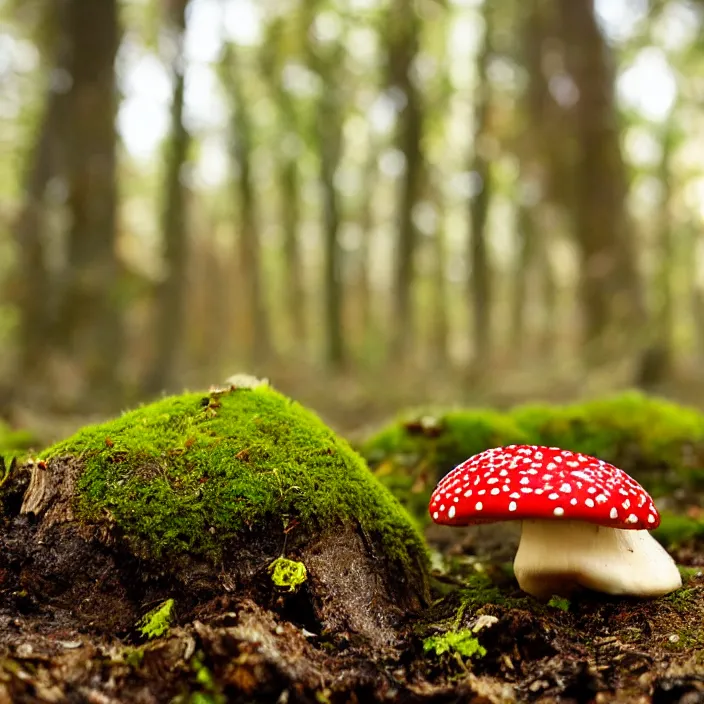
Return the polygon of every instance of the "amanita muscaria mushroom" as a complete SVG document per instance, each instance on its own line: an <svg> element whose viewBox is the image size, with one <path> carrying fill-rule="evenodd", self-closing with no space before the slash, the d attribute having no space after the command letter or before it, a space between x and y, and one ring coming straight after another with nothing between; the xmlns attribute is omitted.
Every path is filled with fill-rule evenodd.
<svg viewBox="0 0 704 704"><path fill-rule="evenodd" d="M612 594L654 597L666 594L682 586L681 577L673 559L647 531L659 526L660 518L651 498L641 485L623 471L604 461L576 452L541 446L512 445L487 450L466 460L442 479L432 495L429 506L430 514L435 523L456 526L512 520L522 520L522 533L514 564L514 573L522 590L539 598L546 598L554 594L568 595L581 587Z"/></svg>

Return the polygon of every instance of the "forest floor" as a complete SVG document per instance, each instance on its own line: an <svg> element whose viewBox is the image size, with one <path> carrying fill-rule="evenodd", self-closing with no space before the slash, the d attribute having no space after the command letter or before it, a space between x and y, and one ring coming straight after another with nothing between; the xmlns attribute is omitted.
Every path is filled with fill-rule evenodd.
<svg viewBox="0 0 704 704"><path fill-rule="evenodd" d="M456 530L439 536L444 559L437 552L435 561L451 568L434 570L434 601L418 618L397 624L397 641L383 648L344 636L329 637L316 628L298 595L293 609L286 594L268 608L249 598L221 596L201 606L195 618L175 626L166 634L147 642L137 631L108 637L111 613L87 627L78 627L69 609L22 609L22 595L15 595L15 609L0 608L0 704L31 702L78 702L110 704L119 702L217 704L228 702L328 703L341 702L478 702L494 704L513 702L691 703L704 701L704 577L697 566L704 565L704 554L690 546L675 556L683 567L685 586L674 594L648 602L586 594L572 600L554 599L543 605L519 591L505 560L515 542L515 530L502 535L485 528ZM0 568L0 591L5 574Z"/></svg>
<svg viewBox="0 0 704 704"><path fill-rule="evenodd" d="M74 592L71 603L43 605L29 598L0 554L0 704L53 703L117 704L121 702L191 704L257 703L314 704L397 702L404 704L467 702L481 704L509 704L513 702L580 704L704 704L704 543L680 544L673 556L681 567L684 584L677 592L659 599L644 601L587 594L541 603L520 592L510 569L517 543L516 523L460 529L434 527L427 532L433 563L430 601L420 613L399 618L398 610L387 618L394 637L384 647L347 632L328 633L315 618L312 603L326 598L306 581L294 595L282 591L266 598L235 589L212 596L180 615L177 606L172 626L149 640L138 627L114 629L117 599L96 610L92 622L78 621L74 613L109 584L112 575L100 571L110 545L102 545L90 560L70 553L70 545L48 548L48 558L64 564L66 571L85 571L84 594ZM51 594L52 584L41 586Z"/></svg>

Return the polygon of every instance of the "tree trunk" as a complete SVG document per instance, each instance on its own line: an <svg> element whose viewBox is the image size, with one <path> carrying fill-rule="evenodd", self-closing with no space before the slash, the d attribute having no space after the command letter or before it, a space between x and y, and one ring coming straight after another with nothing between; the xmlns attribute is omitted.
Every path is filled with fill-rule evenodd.
<svg viewBox="0 0 704 704"><path fill-rule="evenodd" d="M431 336L431 361L434 369L445 369L448 365L448 352L449 330L446 261L447 259L446 232L444 218L440 214L433 240L432 304L431 309L432 313Z"/></svg>
<svg viewBox="0 0 704 704"><path fill-rule="evenodd" d="M643 319L643 310L635 256L632 227L626 209L627 181L619 143L619 124L614 94L614 75L608 48L596 22L592 0L560 0L567 68L580 96L573 109L575 157L572 163L575 180L574 197L574 227L581 255L579 291L584 318L585 356L588 363L602 363L618 350L618 343L633 345L633 338L629 336Z"/></svg>
<svg viewBox="0 0 704 704"><path fill-rule="evenodd" d="M184 319L187 249L187 229L186 188L182 182L183 167L186 162L190 141L190 136L183 122L185 79L185 69L184 44L186 28L186 10L189 0L174 0L171 6L172 13L171 22L176 48L172 66L173 92L171 106L171 132L165 155L165 169L161 223L164 261L166 266L166 275L157 290L156 350L153 365L146 384L146 391L155 393L168 388L173 381L176 361L180 350Z"/></svg>
<svg viewBox="0 0 704 704"><path fill-rule="evenodd" d="M413 221L413 210L419 199L424 167L424 159L421 146L423 127L423 114L420 95L412 75L413 65L419 51L419 20L414 8L409 8L405 0L394 0L390 6L388 28L388 63L389 85L402 93L405 102L398 116L396 146L404 156L405 170L399 185L397 213L397 240L395 264L393 305L394 314L390 352L393 364L404 364L414 344L413 286L415 278L415 260L418 237L417 229Z"/></svg>
<svg viewBox="0 0 704 704"><path fill-rule="evenodd" d="M662 197L658 213L658 263L657 290L658 302L655 320L657 344L662 350L665 365L662 371L666 375L673 360L673 340L674 320L673 287L672 277L674 264L672 226L672 212L671 163L674 144L673 124L669 121L664 127L664 133L662 141L662 155L659 171L662 193Z"/></svg>
<svg viewBox="0 0 704 704"><path fill-rule="evenodd" d="M327 363L332 370L339 370L344 367L346 359L344 340L342 313L342 252L338 237L340 219L337 189L334 182L334 176L339 162L341 131L338 100L335 96L336 89L332 84L323 86L323 95L319 117L318 129L320 136L320 177L323 205L324 248L325 252L324 279L327 343Z"/></svg>
<svg viewBox="0 0 704 704"><path fill-rule="evenodd" d="M14 227L19 256L17 284L17 299L19 310L19 348L16 383L24 385L32 378L41 382L46 352L45 341L52 338L52 326L54 318L52 283L46 260L45 190L50 180L61 175L65 165L65 156L62 152L62 134L65 129L67 101L65 92L48 89L44 115L39 128L39 134L30 157L24 187L24 201ZM54 66L65 65L65 59L60 52Z"/></svg>
<svg viewBox="0 0 704 704"><path fill-rule="evenodd" d="M83 367L86 381L91 384L91 395L95 398L114 389L122 347L121 318L116 301L119 269L115 253L116 225L116 144L115 121L117 103L114 64L119 38L117 0L70 0L68 4L68 41L70 45L69 72L73 80L68 95L65 147L68 179L68 202L72 220L69 233L67 274L58 317L57 342L69 356Z"/></svg>
<svg viewBox="0 0 704 704"><path fill-rule="evenodd" d="M363 345L364 358L368 361L368 355L377 333L377 316L373 307L370 265L372 253L371 246L373 240L374 220L374 196L379 180L378 157L378 147L372 138L370 145L370 150L364 170L364 178L359 219L361 234L356 282L356 286L359 303L359 323Z"/></svg>
<svg viewBox="0 0 704 704"><path fill-rule="evenodd" d="M341 72L344 60L343 47L340 40L329 46L323 46L316 41L312 26L318 7L318 0L308 0L303 15L303 31L308 38L305 45L305 50L308 67L320 77L321 91L316 111L316 121L314 127L318 144L319 168L319 178L323 210L324 268L325 356L327 367L333 371L340 371L345 367L347 359L346 345L344 340L342 261L343 255L338 236L341 217L338 194L334 179L341 155L343 122L341 89L344 82Z"/></svg>
<svg viewBox="0 0 704 704"><path fill-rule="evenodd" d="M283 79L283 71L286 59L286 30L285 19L280 16L272 19L268 25L266 35L261 47L260 61L262 74L269 82L272 96L277 108L279 135L282 146L276 150L277 169L280 194L280 220L283 230L282 246L284 267L283 293L284 299L283 307L286 312L289 347L303 357L307 341L307 307L299 232L301 220L299 162L302 146L300 118L293 97L287 88Z"/></svg>
<svg viewBox="0 0 704 704"><path fill-rule="evenodd" d="M511 323L510 338L511 350L515 357L520 358L526 350L525 346L527 329L526 322L526 311L529 300L529 282L534 271L536 245L535 240L536 235L532 209L520 202L517 207L517 217L516 230L518 238L518 250L515 262L515 268L512 276L513 282L511 313Z"/></svg>
<svg viewBox="0 0 704 704"><path fill-rule="evenodd" d="M297 157L287 154L280 156L279 166L281 189L281 220L284 231L283 251L285 268L284 291L289 327L289 333L294 349L303 355L307 341L306 300L303 269L299 238L300 220L300 198L299 167ZM289 106L285 108L286 123L291 126L295 111L287 96Z"/></svg>
<svg viewBox="0 0 704 704"><path fill-rule="evenodd" d="M237 188L236 198L239 205L239 259L243 288L243 307L247 315L249 345L247 356L250 364L258 366L270 359L272 352L268 313L262 280L261 241L258 206L252 172L252 128L248 102L244 93L237 64L239 59L230 45L225 60L225 85L230 95L232 116L231 125L232 156Z"/></svg>
<svg viewBox="0 0 704 704"><path fill-rule="evenodd" d="M484 39L477 58L477 72L479 83L475 98L473 152L469 167L479 186L479 190L470 202L469 218L470 222L469 254L470 270L468 291L473 313L472 318L473 372L480 373L489 361L491 349L491 279L486 237L486 225L491 195L491 171L488 159L482 151L482 141L487 135L490 104L490 90L487 74L488 63L491 55L491 10L487 5L484 12L485 24Z"/></svg>
<svg viewBox="0 0 704 704"><path fill-rule="evenodd" d="M555 354L555 348L560 336L558 313L559 289L552 259L550 255L551 242L549 233L543 230L535 229L537 254L537 259L539 263L539 306L542 314L542 318L539 333L539 347L542 361L549 364L551 363Z"/></svg>

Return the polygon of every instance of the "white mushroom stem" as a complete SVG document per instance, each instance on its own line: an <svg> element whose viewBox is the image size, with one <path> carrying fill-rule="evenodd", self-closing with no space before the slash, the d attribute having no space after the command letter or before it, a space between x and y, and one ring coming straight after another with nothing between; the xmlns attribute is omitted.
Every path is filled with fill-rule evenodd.
<svg viewBox="0 0 704 704"><path fill-rule="evenodd" d="M552 595L568 595L581 587L610 594L644 597L657 597L671 592L682 586L681 576L674 561L659 543L645 530L624 530L575 521L527 520L522 523L521 539L514 563L514 573L522 590L538 598L548 598Z"/></svg>

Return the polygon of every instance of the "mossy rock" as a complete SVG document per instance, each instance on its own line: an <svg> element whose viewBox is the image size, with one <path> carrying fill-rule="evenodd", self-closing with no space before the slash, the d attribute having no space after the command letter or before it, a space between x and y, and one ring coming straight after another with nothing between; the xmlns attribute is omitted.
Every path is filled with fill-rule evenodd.
<svg viewBox="0 0 704 704"><path fill-rule="evenodd" d="M252 596L265 606L288 610L310 630L358 635L380 644L393 639L391 624L408 612L416 611L427 599L427 558L424 543L401 506L368 470L362 459L311 412L266 386L173 396L127 413L111 422L84 428L74 436L44 451L35 461L14 467L1 489L0 551L8 557L11 587L36 609L47 602L68 608L86 625L120 631L128 630L156 603L175 598L177 616L186 618L205 601L231 594ZM280 556L303 563L308 577L296 594L284 595L273 584L267 567Z"/></svg>
<svg viewBox="0 0 704 704"><path fill-rule="evenodd" d="M388 486L421 524L427 523L427 501L437 481L455 466L469 457L491 447L519 443L557 446L593 455L615 464L636 478L655 496L666 494L676 488L704 489L704 415L695 410L632 391L606 399L562 406L538 405L521 406L505 413L488 410L468 409L424 410L407 413L367 440L360 449L379 478Z"/></svg>

